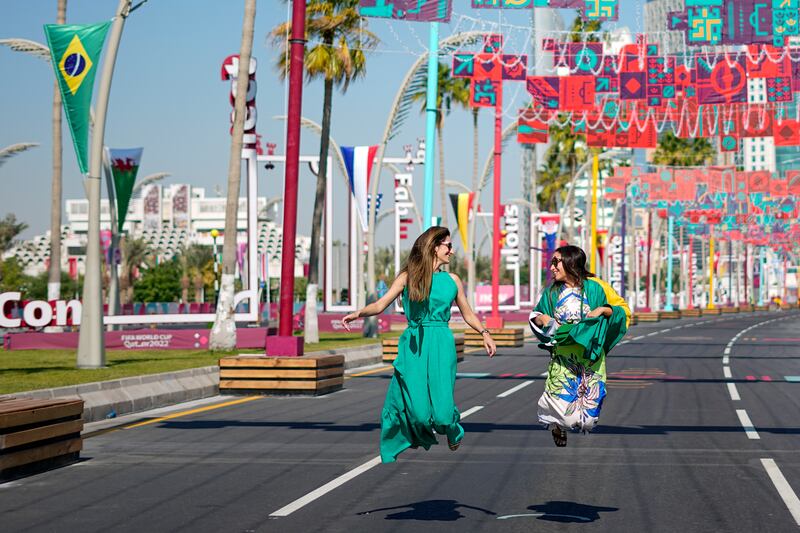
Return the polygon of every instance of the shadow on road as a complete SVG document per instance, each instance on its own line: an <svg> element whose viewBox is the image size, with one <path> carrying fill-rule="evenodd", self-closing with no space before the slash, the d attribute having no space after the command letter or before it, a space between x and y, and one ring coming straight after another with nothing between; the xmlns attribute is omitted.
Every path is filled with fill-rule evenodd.
<svg viewBox="0 0 800 533"><path fill-rule="evenodd" d="M584 523L593 522L599 519L601 512L615 512L619 508L609 507L601 507L566 501L550 501L544 504L529 505L528 509L543 514L537 517L540 520L544 520L563 523Z"/></svg>
<svg viewBox="0 0 800 533"><path fill-rule="evenodd" d="M455 521L466 516L460 512L460 509L466 509L480 512L489 515L497 515L494 512L481 508L460 503L455 500L426 500L403 505L376 509L357 513L359 515L366 515L379 512L407 509L403 511L388 514L383 518L386 520L408 520L431 521Z"/></svg>

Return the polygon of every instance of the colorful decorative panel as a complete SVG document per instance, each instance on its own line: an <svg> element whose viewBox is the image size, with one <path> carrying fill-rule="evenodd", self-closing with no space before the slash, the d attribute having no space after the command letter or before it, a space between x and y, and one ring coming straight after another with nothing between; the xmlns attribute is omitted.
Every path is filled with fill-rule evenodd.
<svg viewBox="0 0 800 533"><path fill-rule="evenodd" d="M430 22L449 22L452 10L451 0L359 0L359 11L362 16L366 17L385 18L409 21Z"/></svg>

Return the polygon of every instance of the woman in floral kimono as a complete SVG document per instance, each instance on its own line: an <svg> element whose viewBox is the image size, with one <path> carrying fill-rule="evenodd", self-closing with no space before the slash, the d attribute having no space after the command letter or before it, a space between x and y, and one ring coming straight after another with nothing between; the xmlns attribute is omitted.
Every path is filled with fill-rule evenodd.
<svg viewBox="0 0 800 533"><path fill-rule="evenodd" d="M538 403L538 419L551 430L556 446L567 446L567 428L588 432L596 425L606 392L606 371L605 356L622 338L627 330L631 313L625 301L605 282L596 277L586 269L586 254L579 247L568 245L555 250L550 267L554 282L544 289L537 305L528 318L534 333L541 342L539 346L551 352L545 389Z"/></svg>

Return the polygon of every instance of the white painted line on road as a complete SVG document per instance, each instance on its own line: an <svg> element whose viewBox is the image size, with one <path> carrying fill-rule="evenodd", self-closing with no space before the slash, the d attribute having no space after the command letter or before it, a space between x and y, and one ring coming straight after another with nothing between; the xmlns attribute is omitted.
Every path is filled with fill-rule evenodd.
<svg viewBox="0 0 800 533"><path fill-rule="evenodd" d="M762 458L761 462L784 502L798 525L800 525L800 500L772 458Z"/></svg>
<svg viewBox="0 0 800 533"><path fill-rule="evenodd" d="M645 336L653 336L658 334L660 332L652 332L650 333L649 333Z"/></svg>
<svg viewBox="0 0 800 533"><path fill-rule="evenodd" d="M633 337L631 340L638 340L644 337L645 336L640 335L640 336Z"/></svg>
<svg viewBox="0 0 800 533"><path fill-rule="evenodd" d="M726 356L723 356L722 361L723 365L728 365L730 359L728 355L724 355Z"/></svg>
<svg viewBox="0 0 800 533"><path fill-rule="evenodd" d="M482 409L483 409L484 406L478 405L480 406L475 406L461 413L460 418L462 420L468 416Z"/></svg>
<svg viewBox="0 0 800 533"><path fill-rule="evenodd" d="M737 409L736 412L740 422L747 435L748 439L755 440L760 439L759 435L755 429L748 415L744 409Z"/></svg>
<svg viewBox="0 0 800 533"><path fill-rule="evenodd" d="M284 517L289 515L359 475L367 471L381 463L381 456L376 456L367 462L348 472L287 505L270 514L271 517Z"/></svg>
<svg viewBox="0 0 800 533"><path fill-rule="evenodd" d="M736 401L740 401L741 399L735 384L733 383L728 383L727 385L729 393L731 397L731 400Z"/></svg>
<svg viewBox="0 0 800 533"><path fill-rule="evenodd" d="M723 353L726 355L729 355L731 350L731 347L729 346L725 348Z"/></svg>
<svg viewBox="0 0 800 533"><path fill-rule="evenodd" d="M284 517L289 515L321 497L352 479L376 466L382 462L380 456L376 456L365 463L331 481L274 512L269 515L271 517ZM480 405L470 408L460 415L461 420L485 407Z"/></svg>
<svg viewBox="0 0 800 533"><path fill-rule="evenodd" d="M540 376L545 377L549 376L548 375L548 372L546 371L542 373L541 372Z"/></svg>
<svg viewBox="0 0 800 533"><path fill-rule="evenodd" d="M528 380L504 392L497 395L498 398L504 398L525 387L533 383L535 380Z"/></svg>
<svg viewBox="0 0 800 533"><path fill-rule="evenodd" d="M725 378L729 379L733 377L732 376L731 371L729 366L724 366L723 369L723 373Z"/></svg>

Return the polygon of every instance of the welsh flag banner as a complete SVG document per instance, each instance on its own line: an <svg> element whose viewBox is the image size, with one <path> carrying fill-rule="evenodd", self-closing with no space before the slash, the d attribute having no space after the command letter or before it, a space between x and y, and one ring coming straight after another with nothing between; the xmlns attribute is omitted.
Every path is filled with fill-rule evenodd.
<svg viewBox="0 0 800 533"><path fill-rule="evenodd" d="M143 148L123 149L114 149L106 148L106 157L110 167L113 179L116 199L117 219L118 230L121 234L125 220L141 160Z"/></svg>
<svg viewBox="0 0 800 533"><path fill-rule="evenodd" d="M90 119L90 109L96 68L106 35L111 21L89 25L43 25L51 55L51 60L59 86L66 116L71 132L79 166L83 174L88 173L88 135Z"/></svg>

